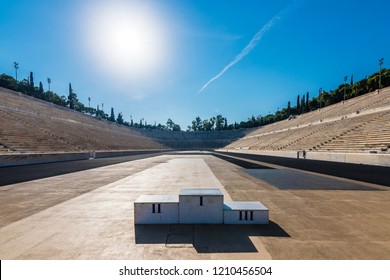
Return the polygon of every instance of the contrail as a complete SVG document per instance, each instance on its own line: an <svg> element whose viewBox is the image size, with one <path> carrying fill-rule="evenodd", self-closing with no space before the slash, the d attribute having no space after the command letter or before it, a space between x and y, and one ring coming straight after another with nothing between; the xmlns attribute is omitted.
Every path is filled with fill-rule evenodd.
<svg viewBox="0 0 390 280"><path fill-rule="evenodd" d="M206 88L214 81L221 77L225 72L237 63L247 55L255 48L266 32L272 28L282 17L286 12L296 5L296 1L294 3L288 6L278 13L261 28L254 36L251 40L245 47L228 65L224 67L222 71L208 81L198 92L199 93L203 91Z"/></svg>

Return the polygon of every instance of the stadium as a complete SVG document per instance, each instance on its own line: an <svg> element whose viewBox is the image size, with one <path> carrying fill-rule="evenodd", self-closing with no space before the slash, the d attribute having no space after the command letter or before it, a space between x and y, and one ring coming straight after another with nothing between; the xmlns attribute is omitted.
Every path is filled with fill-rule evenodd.
<svg viewBox="0 0 390 280"><path fill-rule="evenodd" d="M385 63L390 55L389 17L390 1L320 1L286 0L265 1L153 0L37 1L1 1L0 72L0 261L2 279L110 279L147 276L152 280L164 275L189 277L230 276L236 278L266 276L275 279L386 278L390 273L390 70Z"/></svg>
<svg viewBox="0 0 390 280"><path fill-rule="evenodd" d="M386 87L369 93L287 119L257 128L220 131L168 131L134 128L103 120L4 88L0 88L0 116L2 120L0 130L0 259L208 259L388 259L390 255L390 194L390 88ZM269 225L181 224L139 225L134 224L134 201L141 195L164 195L178 193L183 187L200 188L219 187L227 201L261 201L269 210Z"/></svg>

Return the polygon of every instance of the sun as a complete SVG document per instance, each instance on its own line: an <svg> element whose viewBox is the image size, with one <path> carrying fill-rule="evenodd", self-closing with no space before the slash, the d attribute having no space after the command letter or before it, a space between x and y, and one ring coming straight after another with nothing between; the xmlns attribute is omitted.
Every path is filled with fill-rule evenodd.
<svg viewBox="0 0 390 280"><path fill-rule="evenodd" d="M152 8L140 3L142 2L118 2L106 4L101 4L90 9L88 17L86 21L85 38L88 53L92 58L97 63L98 67L102 67L106 70L114 77L122 81L133 82L144 80L153 75L159 70L161 70L167 56L167 44L168 42L163 20L160 17Z"/></svg>

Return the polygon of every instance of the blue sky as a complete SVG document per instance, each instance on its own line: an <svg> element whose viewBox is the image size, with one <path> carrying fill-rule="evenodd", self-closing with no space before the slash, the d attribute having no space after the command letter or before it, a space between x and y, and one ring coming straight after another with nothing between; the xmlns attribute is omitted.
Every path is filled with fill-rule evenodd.
<svg viewBox="0 0 390 280"><path fill-rule="evenodd" d="M82 103L87 104L91 96L91 106L95 107L104 103L104 111L109 112L112 106L117 114L121 111L127 121L131 117L138 122L142 117L149 123L165 123L169 117L185 129L197 115L204 119L221 114L227 118L229 123L244 120L252 116L264 115L286 106L288 101L295 103L297 95L309 92L311 96L317 95L320 87L330 91L342 83L344 76L353 74L355 82L378 70L378 60L383 57L385 68L390 60L390 42L388 17L390 13L390 4L388 0L356 1L324 0L255 0L221 1L196 0L96 1L1 0L0 5L0 72L14 76L13 61L19 62L19 78L26 78L32 70L36 84L41 80L47 90L47 77L52 79L51 89L59 94L67 96L69 81ZM234 60L264 26L279 13L278 19L271 24L249 52L219 77L200 91L202 87Z"/></svg>

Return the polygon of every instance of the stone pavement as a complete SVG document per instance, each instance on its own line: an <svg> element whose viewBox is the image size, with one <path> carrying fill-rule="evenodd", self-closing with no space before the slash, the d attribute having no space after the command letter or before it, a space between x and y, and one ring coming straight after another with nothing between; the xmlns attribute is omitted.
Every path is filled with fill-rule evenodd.
<svg viewBox="0 0 390 280"><path fill-rule="evenodd" d="M366 183L358 183L375 189L374 191L352 190L318 190L280 189L269 183L249 174L241 167L213 156L200 153L162 155L33 181L0 187L0 259L390 259L390 195L386 188ZM253 226L227 225L134 225L133 203L141 194L175 194L183 187L219 187L227 200L249 200L260 201L270 209L270 224Z"/></svg>

